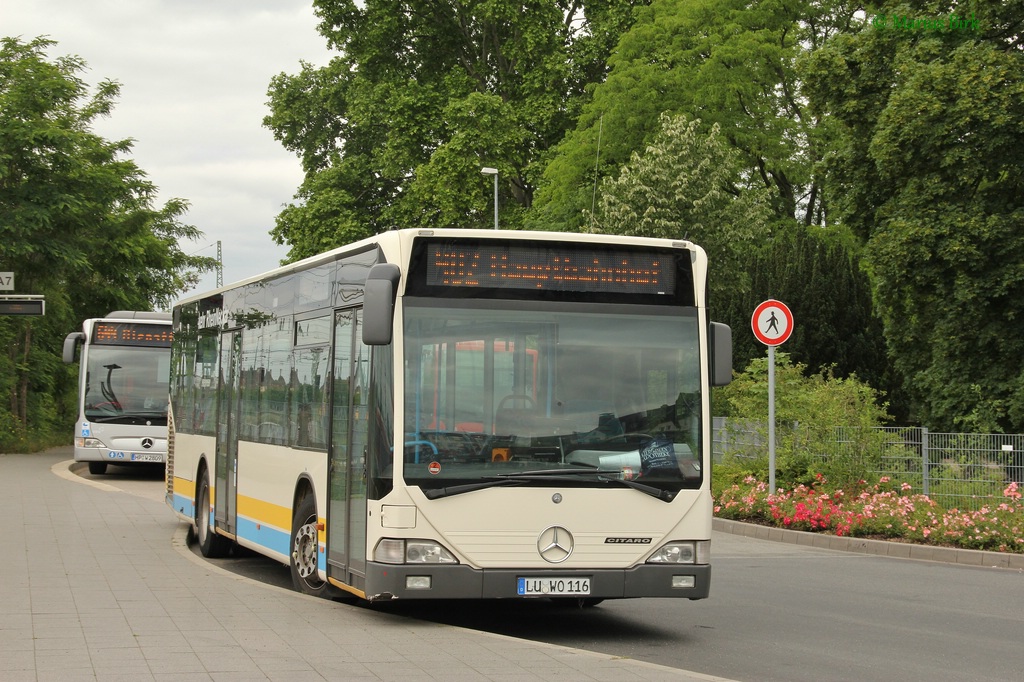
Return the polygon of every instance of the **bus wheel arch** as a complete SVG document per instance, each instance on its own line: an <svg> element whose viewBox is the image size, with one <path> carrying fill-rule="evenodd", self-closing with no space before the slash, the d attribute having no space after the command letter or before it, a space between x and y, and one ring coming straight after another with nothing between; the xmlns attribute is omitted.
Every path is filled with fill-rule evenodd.
<svg viewBox="0 0 1024 682"><path fill-rule="evenodd" d="M225 556L230 552L231 542L228 538L219 535L210 528L209 521L209 512L211 504L209 470L204 459L198 469L195 505L194 532L202 555L207 558L216 558Z"/></svg>
<svg viewBox="0 0 1024 682"><path fill-rule="evenodd" d="M290 543L289 562L292 581L296 590L302 593L320 597L330 597L332 592L331 587L328 583L320 579L318 571L319 545L319 520L317 512L316 497L308 481L302 481L296 489Z"/></svg>

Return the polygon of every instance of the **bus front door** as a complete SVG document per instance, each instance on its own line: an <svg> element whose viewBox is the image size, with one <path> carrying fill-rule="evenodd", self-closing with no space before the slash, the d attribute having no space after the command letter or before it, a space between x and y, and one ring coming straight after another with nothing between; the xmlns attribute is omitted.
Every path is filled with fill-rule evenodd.
<svg viewBox="0 0 1024 682"><path fill-rule="evenodd" d="M362 590L365 578L367 501L366 466L370 360L368 347L362 344L359 328L362 320L362 309L336 311L334 330L334 358L333 362L331 440L329 448L329 502L327 542L329 577Z"/></svg>
<svg viewBox="0 0 1024 682"><path fill-rule="evenodd" d="M221 337L218 403L215 498L215 516L216 526L232 534L236 533L236 498L237 440L241 347L241 334L239 330L223 332Z"/></svg>

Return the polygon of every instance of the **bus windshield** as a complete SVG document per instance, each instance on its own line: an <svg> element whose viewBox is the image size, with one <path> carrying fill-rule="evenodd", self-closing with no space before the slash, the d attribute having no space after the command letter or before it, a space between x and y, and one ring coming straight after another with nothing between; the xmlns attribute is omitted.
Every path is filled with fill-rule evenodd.
<svg viewBox="0 0 1024 682"><path fill-rule="evenodd" d="M617 305L534 303L495 309L482 302L405 298L405 420L403 469L405 483L422 487L429 497L437 489L468 491L494 484L606 486L628 480L668 491L699 487L702 481L700 420L701 406L697 310L691 308Z"/></svg>
<svg viewBox="0 0 1024 682"><path fill-rule="evenodd" d="M86 360L86 379L83 406L85 419L97 422L142 418L166 425L170 358L167 348L156 347L106 346L93 344L90 348Z"/></svg>

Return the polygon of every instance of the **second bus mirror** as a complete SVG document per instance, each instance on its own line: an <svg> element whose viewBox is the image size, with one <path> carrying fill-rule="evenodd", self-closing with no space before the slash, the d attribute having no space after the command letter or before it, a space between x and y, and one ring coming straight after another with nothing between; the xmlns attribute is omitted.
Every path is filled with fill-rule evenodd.
<svg viewBox="0 0 1024 682"><path fill-rule="evenodd" d="M65 338L63 346L63 362L67 364L75 363L75 353L77 346L85 341L85 332L72 332Z"/></svg>
<svg viewBox="0 0 1024 682"><path fill-rule="evenodd" d="M392 337L395 298L400 277L400 270L396 264L380 263L371 267L365 284L362 335L364 345L386 345L391 343Z"/></svg>

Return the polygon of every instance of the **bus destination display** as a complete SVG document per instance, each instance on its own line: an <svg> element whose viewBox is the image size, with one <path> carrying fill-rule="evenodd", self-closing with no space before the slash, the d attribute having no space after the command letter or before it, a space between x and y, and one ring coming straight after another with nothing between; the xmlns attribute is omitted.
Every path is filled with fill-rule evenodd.
<svg viewBox="0 0 1024 682"><path fill-rule="evenodd" d="M610 248L582 247L578 245L563 249L548 244L535 246L528 244L479 244L467 245L434 243L427 250L426 284L430 286L541 290L575 292L670 295L675 292L677 266L673 257L664 253Z"/></svg>
<svg viewBox="0 0 1024 682"><path fill-rule="evenodd" d="M102 345L117 345L134 346L171 347L172 330L169 325L121 322L99 322L94 326L92 343Z"/></svg>

